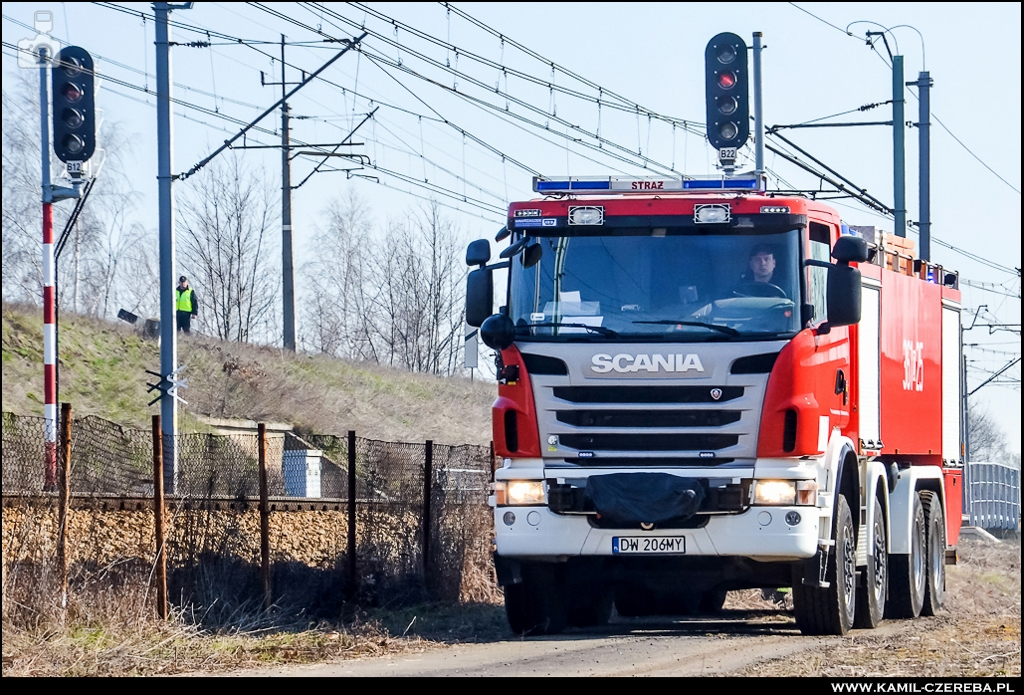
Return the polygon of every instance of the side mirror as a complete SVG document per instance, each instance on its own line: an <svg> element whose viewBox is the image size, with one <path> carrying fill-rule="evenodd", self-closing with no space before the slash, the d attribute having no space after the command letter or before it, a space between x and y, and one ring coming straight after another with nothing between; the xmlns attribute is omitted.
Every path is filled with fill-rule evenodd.
<svg viewBox="0 0 1024 695"><path fill-rule="evenodd" d="M840 264L848 264L851 262L867 262L869 258L869 249L867 243L862 237L846 235L840 237L836 242L831 252L831 256Z"/></svg>
<svg viewBox="0 0 1024 695"><path fill-rule="evenodd" d="M492 270L485 268L480 268L469 273L467 279L466 304L466 323L474 327L480 327L487 317L491 315L493 303L493 291Z"/></svg>
<svg viewBox="0 0 1024 695"><path fill-rule="evenodd" d="M500 351L505 349L513 343L515 336L515 326L511 319L505 314L493 314L485 319L480 329L481 340L490 348Z"/></svg>
<svg viewBox="0 0 1024 695"><path fill-rule="evenodd" d="M490 260L491 256L490 243L485 239L480 239L470 243L467 249L466 256L466 262L468 266L479 265L486 265Z"/></svg>
<svg viewBox="0 0 1024 695"><path fill-rule="evenodd" d="M527 237L523 237L506 248L499 253L499 257L502 259L509 259L520 253L526 246L529 241Z"/></svg>
<svg viewBox="0 0 1024 695"><path fill-rule="evenodd" d="M858 324L861 317L861 274L858 269L845 265L834 265L829 268L827 279L827 300L828 326L834 327ZM837 241L836 248L840 247Z"/></svg>
<svg viewBox="0 0 1024 695"><path fill-rule="evenodd" d="M521 262L524 268L529 268L535 265L541 260L543 253L543 248L540 243L533 243L525 248L521 258Z"/></svg>

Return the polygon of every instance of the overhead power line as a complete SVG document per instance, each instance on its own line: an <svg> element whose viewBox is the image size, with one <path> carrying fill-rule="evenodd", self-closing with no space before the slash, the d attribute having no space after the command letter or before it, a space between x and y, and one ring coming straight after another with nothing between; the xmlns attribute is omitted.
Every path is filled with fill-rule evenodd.
<svg viewBox="0 0 1024 695"><path fill-rule="evenodd" d="M323 13L340 21L351 27L364 30L371 36L412 56L438 69L453 75L480 88L486 94L492 94L527 110L535 113L600 143L596 148L587 143L579 142L584 146L601 150L605 146L616 149L622 154L639 159L643 163L627 162L633 165L647 168L651 166L667 171L675 171L669 166L658 162L640 152L603 137L542 108L533 105L509 93L484 82L473 76L427 55L370 28L364 28L359 23L323 6L315 5ZM459 97L503 113L513 113L502 106L491 103L433 79L409 67L404 61L396 60L378 51L374 57L367 52L374 49L365 45L362 50L364 55L431 84ZM314 28L261 3L249 3L255 7L310 31L314 31L323 36L331 36L320 29ZM557 131L526 119L530 124L557 134ZM462 55L463 49L450 45ZM686 123L694 127L690 121L676 121L680 124ZM327 22L341 30L336 24L325 18ZM381 15L386 22L391 20L385 15ZM545 81L543 86L550 86ZM501 65L495 64L499 70Z"/></svg>
<svg viewBox="0 0 1024 695"><path fill-rule="evenodd" d="M1002 285L990 283L974 281L963 279L960 284L969 287L1012 298L1021 299L1020 290L1014 293Z"/></svg>
<svg viewBox="0 0 1024 695"><path fill-rule="evenodd" d="M946 126L933 111L929 114L956 142L986 169L1018 194L1022 191L997 172L983 160ZM791 6L807 14L820 22L838 31L859 41L860 39L852 33L837 26L818 16L793 2L788 2ZM872 44L871 46L887 66L891 68L891 66ZM882 25L878 25L889 31L897 27L887 28ZM917 95L911 90L910 92L916 99ZM908 25L899 25L915 29ZM924 50L922 36L922 51Z"/></svg>
<svg viewBox="0 0 1024 695"><path fill-rule="evenodd" d="M349 2L348 4L382 21L397 27L423 40L456 52L461 57L473 60L481 64L562 94L599 104L603 107L643 116L680 126L694 122L665 115L649 109L598 84L554 62L517 42L450 3L438 3L442 6L507 44L514 47L548 67L592 89L617 101L605 100L555 83L549 80L512 68L446 41L441 40L385 14L362 2ZM321 3L302 3L315 7L320 11L331 12L337 19L342 16L329 10ZM390 41L388 37L381 35L382 39Z"/></svg>

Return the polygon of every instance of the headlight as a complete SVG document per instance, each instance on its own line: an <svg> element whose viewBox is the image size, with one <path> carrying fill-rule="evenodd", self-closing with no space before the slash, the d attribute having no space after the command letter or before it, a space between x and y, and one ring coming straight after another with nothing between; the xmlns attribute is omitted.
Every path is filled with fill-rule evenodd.
<svg viewBox="0 0 1024 695"><path fill-rule="evenodd" d="M496 505L501 506L520 506L541 505L545 504L545 490L543 481L504 481L495 484Z"/></svg>
<svg viewBox="0 0 1024 695"><path fill-rule="evenodd" d="M753 505L816 505L817 489L817 482L813 480L802 480L798 481L786 480L758 480L755 484Z"/></svg>

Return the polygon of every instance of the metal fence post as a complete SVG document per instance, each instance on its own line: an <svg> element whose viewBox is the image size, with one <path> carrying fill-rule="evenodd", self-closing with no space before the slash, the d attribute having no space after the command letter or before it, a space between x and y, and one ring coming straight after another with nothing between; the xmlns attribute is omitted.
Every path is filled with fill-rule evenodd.
<svg viewBox="0 0 1024 695"><path fill-rule="evenodd" d="M433 440L426 440L425 445L423 516L423 537L422 542L423 564L424 582L426 583L429 576L430 543L431 531L431 501L433 470Z"/></svg>
<svg viewBox="0 0 1024 695"><path fill-rule="evenodd" d="M258 426L258 451L259 463L260 515L261 555L261 576L263 588L263 605L265 610L269 610L272 602L270 571L269 518L269 502L268 498L266 425L261 422Z"/></svg>
<svg viewBox="0 0 1024 695"><path fill-rule="evenodd" d="M490 473L491 477L490 482L495 482L496 470L496 463L494 446L494 442L495 441L491 440L489 449Z"/></svg>
<svg viewBox="0 0 1024 695"><path fill-rule="evenodd" d="M160 414L152 415L153 465L154 497L154 518L156 561L155 575L157 599L157 613L162 620L168 617L165 533L163 454L163 437Z"/></svg>
<svg viewBox="0 0 1024 695"><path fill-rule="evenodd" d="M68 524L68 513L70 502L71 437L72 411L70 403L61 403L61 465L59 469L58 526L57 552L58 560L58 570L61 586L61 608L67 608L68 592L68 553L67 546Z"/></svg>
<svg viewBox="0 0 1024 695"><path fill-rule="evenodd" d="M348 490L347 511L348 515L347 528L347 542L346 546L347 560L347 589L350 595L354 595L356 586L357 575L356 552L356 447L356 431L348 431Z"/></svg>

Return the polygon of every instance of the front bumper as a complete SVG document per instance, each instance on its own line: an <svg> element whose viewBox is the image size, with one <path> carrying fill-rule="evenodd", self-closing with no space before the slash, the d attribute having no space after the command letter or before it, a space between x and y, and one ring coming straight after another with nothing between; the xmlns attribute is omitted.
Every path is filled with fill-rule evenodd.
<svg viewBox="0 0 1024 695"><path fill-rule="evenodd" d="M706 524L699 528L687 529L657 529L650 531L635 529L611 529L594 527L585 516L556 514L544 506L531 507L495 507L496 551L500 556L542 559L559 559L574 556L613 556L612 541L613 537L685 537L685 556L734 556L763 561L791 560L813 557L818 547L820 511L817 507L797 506L751 507L742 513L710 516ZM786 522L787 512L797 512L801 519L795 526ZM506 523L505 514L511 511L515 518L511 524Z"/></svg>

